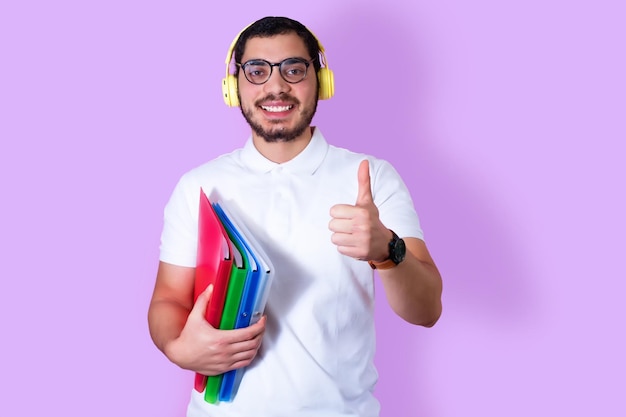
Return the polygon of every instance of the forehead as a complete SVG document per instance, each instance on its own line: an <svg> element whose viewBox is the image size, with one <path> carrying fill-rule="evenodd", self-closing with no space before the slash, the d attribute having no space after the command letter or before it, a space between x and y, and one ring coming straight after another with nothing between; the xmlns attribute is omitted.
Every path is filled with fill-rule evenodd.
<svg viewBox="0 0 626 417"><path fill-rule="evenodd" d="M274 63L290 57L300 57L306 59L310 59L308 52L303 40L296 33L290 33L266 37L254 37L247 40L244 53L242 57L242 62L252 59L264 59Z"/></svg>

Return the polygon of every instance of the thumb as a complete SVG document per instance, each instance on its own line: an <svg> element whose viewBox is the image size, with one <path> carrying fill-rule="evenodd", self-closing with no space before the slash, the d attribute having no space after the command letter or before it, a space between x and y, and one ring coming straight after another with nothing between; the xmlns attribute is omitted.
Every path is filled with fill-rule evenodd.
<svg viewBox="0 0 626 417"><path fill-rule="evenodd" d="M371 190L371 184L369 170L369 161L365 158L360 164L358 170L358 191L356 204L357 206L362 205L369 204L373 202L373 198Z"/></svg>
<svg viewBox="0 0 626 417"><path fill-rule="evenodd" d="M190 316L195 316L204 320L205 320L206 310L212 295L213 289L213 284L210 284L197 298L194 304L190 313Z"/></svg>

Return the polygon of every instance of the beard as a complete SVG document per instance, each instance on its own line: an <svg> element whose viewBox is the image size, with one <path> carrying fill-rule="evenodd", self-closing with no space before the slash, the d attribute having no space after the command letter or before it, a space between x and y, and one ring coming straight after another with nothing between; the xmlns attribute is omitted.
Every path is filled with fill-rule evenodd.
<svg viewBox="0 0 626 417"><path fill-rule="evenodd" d="M240 107L243 116L255 134L262 138L268 143L283 142L290 142L301 136L310 125L316 112L317 104L317 96L312 107L304 108L298 115L299 119L294 127L289 129L279 125L283 122L279 120L271 120L267 122L271 125L278 125L276 126L264 127L262 124L254 120L254 112L260 105L264 101L278 100L278 99L289 102L295 106L299 105L300 101L293 97L286 94L280 94L278 97L270 95L256 102L252 108L244 108L243 103Z"/></svg>

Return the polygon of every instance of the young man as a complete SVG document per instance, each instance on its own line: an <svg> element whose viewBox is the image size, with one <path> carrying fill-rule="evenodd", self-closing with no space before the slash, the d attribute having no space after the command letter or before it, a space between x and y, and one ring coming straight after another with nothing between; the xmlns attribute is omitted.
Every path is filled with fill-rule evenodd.
<svg viewBox="0 0 626 417"><path fill-rule="evenodd" d="M395 170L388 162L328 145L319 128L310 126L319 99L332 96L332 73L325 73L317 39L300 23L286 18L268 17L255 22L241 33L234 47L236 101L253 132L244 147L191 170L180 179L166 207L159 268L149 314L150 331L155 344L175 365L209 376L248 366L234 401L215 404L205 403L202 394L193 390L187 416L243 417L254 416L378 417L380 405L372 394L377 377L373 362L375 347L374 322L374 267L382 281L389 304L402 319L417 325L432 326L441 314L441 278L425 244L409 192ZM211 327L203 318L211 293L210 287L193 303L200 187L208 194L214 191L236 208L276 267L265 318L245 329L221 330Z"/></svg>

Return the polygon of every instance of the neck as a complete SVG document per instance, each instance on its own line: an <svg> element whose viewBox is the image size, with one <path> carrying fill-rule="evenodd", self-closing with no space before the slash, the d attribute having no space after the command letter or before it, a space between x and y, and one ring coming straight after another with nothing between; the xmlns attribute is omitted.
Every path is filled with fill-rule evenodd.
<svg viewBox="0 0 626 417"><path fill-rule="evenodd" d="M302 135L292 140L286 142L282 141L272 142L268 142L263 138L252 132L252 136L253 142L256 148L264 157L273 162L278 163L284 163L296 157L299 153L303 151L310 142L314 131L314 127L310 127L304 131Z"/></svg>

